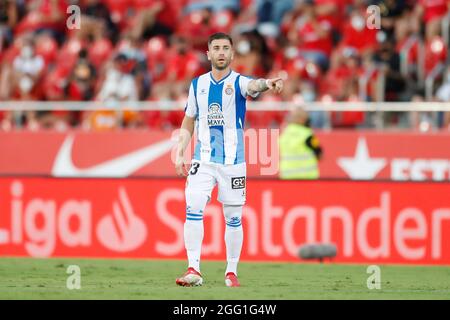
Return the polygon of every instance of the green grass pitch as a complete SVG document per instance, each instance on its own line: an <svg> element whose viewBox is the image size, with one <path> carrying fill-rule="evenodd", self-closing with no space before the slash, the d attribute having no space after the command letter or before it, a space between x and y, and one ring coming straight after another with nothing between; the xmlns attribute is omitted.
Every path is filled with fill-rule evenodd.
<svg viewBox="0 0 450 320"><path fill-rule="evenodd" d="M202 261L202 270L205 284L201 287L188 288L175 286L175 278L185 271L186 261L164 260L87 259L58 259L2 258L0 260L0 299L162 299L166 300L177 299L218 299L222 300L235 299L296 299L450 299L450 267L434 266L388 266L380 265L381 273L381 289L367 289L367 280L370 275L367 271L367 265L340 265L327 262L323 264L241 262L239 268L240 288L229 288L224 286L224 262L212 261ZM81 272L81 290L67 290L66 281L69 276L66 272L69 265L79 265Z"/></svg>

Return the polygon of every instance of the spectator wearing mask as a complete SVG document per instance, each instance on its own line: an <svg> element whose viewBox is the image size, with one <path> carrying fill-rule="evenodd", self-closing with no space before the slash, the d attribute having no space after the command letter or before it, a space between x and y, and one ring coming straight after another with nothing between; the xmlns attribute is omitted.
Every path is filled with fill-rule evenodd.
<svg viewBox="0 0 450 320"><path fill-rule="evenodd" d="M395 44L393 38L384 38L381 42L377 51L374 53L373 60L376 64L380 65L384 73L386 78L385 83L385 101L396 101L405 88L405 80L400 72L400 58L399 54L395 50Z"/></svg>
<svg viewBox="0 0 450 320"><path fill-rule="evenodd" d="M302 81L301 86L301 92L300 90L301 97L304 103L311 103L315 102L317 97L316 90L314 84L310 81ZM328 124L327 115L325 111L311 111L309 114L309 123L312 128L325 128Z"/></svg>
<svg viewBox="0 0 450 320"><path fill-rule="evenodd" d="M235 57L233 61L233 70L242 74L251 74L257 77L263 77L269 69L267 63L271 58L265 45L264 40L260 35L255 32L244 32L239 38L236 45Z"/></svg>
<svg viewBox="0 0 450 320"><path fill-rule="evenodd" d="M30 100L38 98L38 85L44 69L44 61L42 57L36 54L34 41L30 38L24 39L24 41L19 55L13 60L13 81L17 98L24 100Z"/></svg>
<svg viewBox="0 0 450 320"><path fill-rule="evenodd" d="M368 52L372 53L377 46L377 34L378 30L374 29L370 29L366 27L366 18L363 12L361 12L358 10L354 10L351 14L351 16L348 22L344 23L343 33L343 37L339 47L344 48L350 47L356 49L361 56Z"/></svg>
<svg viewBox="0 0 450 320"><path fill-rule="evenodd" d="M122 53L120 53L114 57L112 64L107 68L105 79L97 96L97 100L101 101L114 110L102 110L90 112L84 115L84 128L91 128L97 130L111 130L119 128L123 126L128 127L135 127L141 124L142 118L138 112L126 110L127 102L138 101L138 90L135 79L131 73L132 66L127 56Z"/></svg>
<svg viewBox="0 0 450 320"><path fill-rule="evenodd" d="M151 76L147 71L147 58L145 53L142 47L142 42L140 38L135 38L131 35L127 35L121 42L120 48L118 53L125 55L128 61L127 63L129 66L129 71L133 76L138 89L138 100L144 99L149 95L150 89Z"/></svg>
<svg viewBox="0 0 450 320"><path fill-rule="evenodd" d="M86 49L82 49L79 53L79 58L75 65L69 78L69 81L67 89L67 95L70 100L75 100L84 101L91 100L94 96L94 88L96 77L96 70L88 58L88 54Z"/></svg>
<svg viewBox="0 0 450 320"><path fill-rule="evenodd" d="M328 67L330 55L332 51L333 42L332 39L332 27L329 22L325 20L319 21L315 13L314 6L314 2L310 0L305 0L300 3L296 10L297 14L291 25L287 35L290 42L298 47L300 55L304 57L305 59L313 62L321 66L322 70L326 70Z"/></svg>
<svg viewBox="0 0 450 320"><path fill-rule="evenodd" d="M431 130L435 128L435 120L433 116L433 112L421 112L413 111L408 113L404 112L402 116L403 122L408 123L406 124L410 126L404 126L409 127L415 130L420 130L418 131L426 132ZM411 98L411 102L418 103L425 102L425 95L424 90L417 89L413 94Z"/></svg>

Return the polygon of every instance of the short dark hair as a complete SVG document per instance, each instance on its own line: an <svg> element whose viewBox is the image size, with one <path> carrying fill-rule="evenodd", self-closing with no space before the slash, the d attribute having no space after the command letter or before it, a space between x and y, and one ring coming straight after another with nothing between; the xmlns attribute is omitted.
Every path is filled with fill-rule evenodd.
<svg viewBox="0 0 450 320"><path fill-rule="evenodd" d="M229 40L230 44L233 45L233 42L231 36L225 33L219 32L217 33L215 33L210 36L209 35L208 42L208 48L211 45L212 41L220 39L225 39Z"/></svg>

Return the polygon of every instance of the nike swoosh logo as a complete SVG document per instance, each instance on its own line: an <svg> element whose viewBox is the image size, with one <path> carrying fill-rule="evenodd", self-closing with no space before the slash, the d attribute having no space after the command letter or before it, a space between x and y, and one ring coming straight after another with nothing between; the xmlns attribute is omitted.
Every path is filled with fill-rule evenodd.
<svg viewBox="0 0 450 320"><path fill-rule="evenodd" d="M77 168L73 163L72 158L72 150L75 136L69 135L64 141L55 159L52 170L52 175L58 177L119 177L121 178L126 177L145 165L166 153L171 149L175 142L169 139L151 145L127 154L104 162L89 168L81 169Z"/></svg>

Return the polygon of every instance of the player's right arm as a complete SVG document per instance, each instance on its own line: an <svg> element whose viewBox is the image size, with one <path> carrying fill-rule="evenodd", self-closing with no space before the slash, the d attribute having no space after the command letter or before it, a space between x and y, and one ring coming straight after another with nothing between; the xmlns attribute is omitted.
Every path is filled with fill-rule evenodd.
<svg viewBox="0 0 450 320"><path fill-rule="evenodd" d="M196 98L195 96L193 84L190 85L189 93L185 109L185 114L180 130L178 140L176 156L175 163L175 167L177 175L181 177L186 177L188 173L187 167L184 161L184 153L193 135L196 117L197 117L198 109Z"/></svg>
<svg viewBox="0 0 450 320"><path fill-rule="evenodd" d="M178 176L184 177L188 175L188 170L186 165L184 161L184 152L190 141L194 131L195 117L190 117L185 114L180 130L178 140L177 150L176 155L175 166L176 172Z"/></svg>
<svg viewBox="0 0 450 320"><path fill-rule="evenodd" d="M247 86L247 90L250 95L253 96L261 92L264 92L268 90L272 90L277 94L281 92L283 88L283 82L282 78L265 79L261 78L259 79L255 79L248 82Z"/></svg>

